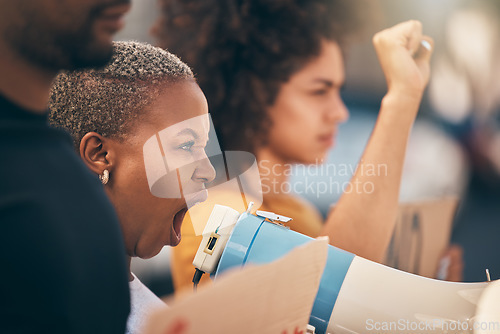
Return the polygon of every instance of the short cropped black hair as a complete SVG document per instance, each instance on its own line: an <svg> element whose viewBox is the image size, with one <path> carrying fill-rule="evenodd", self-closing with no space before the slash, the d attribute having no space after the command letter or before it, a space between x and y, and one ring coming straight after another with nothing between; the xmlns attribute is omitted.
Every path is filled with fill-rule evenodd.
<svg viewBox="0 0 500 334"><path fill-rule="evenodd" d="M165 83L174 82L184 79L194 79L191 69L176 56L160 48L143 43L133 42L113 42L113 57L110 63L104 68L100 70L83 70L61 73L56 79L52 88L49 103L49 121L51 125L67 130L72 135L75 147L78 148L82 137L89 132L96 132L106 137L125 138L127 134L128 126L141 117L146 107L156 99Z"/></svg>
<svg viewBox="0 0 500 334"><path fill-rule="evenodd" d="M274 101L282 85L294 74L320 53L323 40L336 41L343 48L349 38L363 31L364 23L369 16L364 0L160 0L163 15L154 28L159 45L177 54L193 68L200 86L206 96L222 149L254 151L259 142L256 138L265 139L270 124L267 109Z"/></svg>

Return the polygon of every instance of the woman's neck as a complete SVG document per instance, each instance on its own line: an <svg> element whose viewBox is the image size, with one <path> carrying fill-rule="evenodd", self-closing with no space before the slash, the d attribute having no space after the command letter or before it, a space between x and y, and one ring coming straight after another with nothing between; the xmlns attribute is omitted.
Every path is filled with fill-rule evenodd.
<svg viewBox="0 0 500 334"><path fill-rule="evenodd" d="M258 149L257 148L256 155L258 161L263 193L264 196L274 195L278 195L289 192L289 177L291 173L291 169L292 163L281 157L272 150L266 147Z"/></svg>

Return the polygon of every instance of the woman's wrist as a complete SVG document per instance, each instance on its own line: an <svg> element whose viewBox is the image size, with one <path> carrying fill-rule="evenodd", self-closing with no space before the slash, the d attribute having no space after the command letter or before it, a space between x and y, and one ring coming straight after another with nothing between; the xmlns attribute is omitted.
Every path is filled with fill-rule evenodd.
<svg viewBox="0 0 500 334"><path fill-rule="evenodd" d="M413 124L419 109L420 104L422 95L416 94L414 92L411 94L401 90L397 91L395 90L391 90L383 97L381 105L380 116L390 117L391 119L398 120L402 122L406 122Z"/></svg>
<svg viewBox="0 0 500 334"><path fill-rule="evenodd" d="M421 101L425 88L409 87L400 87L403 85L394 85L389 88L385 96L391 99L405 101L419 105Z"/></svg>

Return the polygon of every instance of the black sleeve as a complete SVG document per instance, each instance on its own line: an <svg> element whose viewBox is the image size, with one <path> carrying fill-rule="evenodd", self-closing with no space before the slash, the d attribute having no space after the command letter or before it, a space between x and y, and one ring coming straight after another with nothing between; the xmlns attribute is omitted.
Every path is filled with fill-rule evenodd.
<svg viewBox="0 0 500 334"><path fill-rule="evenodd" d="M59 215L38 200L19 198L12 201L12 205L0 205L0 266L1 270L0 287L1 304L8 309L1 312L0 333L124 333L126 320L129 308L128 294L128 285L124 287L117 278L123 274L118 263L113 264L99 258L99 253L106 252L106 248L98 250L92 240L71 232L75 228L63 221ZM109 247L113 244L111 239Z"/></svg>

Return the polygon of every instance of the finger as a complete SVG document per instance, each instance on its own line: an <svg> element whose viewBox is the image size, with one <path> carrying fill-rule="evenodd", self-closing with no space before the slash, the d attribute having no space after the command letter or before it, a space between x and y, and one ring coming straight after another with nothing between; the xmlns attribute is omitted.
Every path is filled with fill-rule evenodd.
<svg viewBox="0 0 500 334"><path fill-rule="evenodd" d="M404 28L405 28L404 32L407 39L407 47L413 57L417 53L421 46L421 42L423 34L422 32L423 30L421 21L413 20L412 21L408 21Z"/></svg>
<svg viewBox="0 0 500 334"><path fill-rule="evenodd" d="M458 260L452 261L452 263L448 269L447 276L447 280L449 281L453 281L458 282L463 280L463 277L464 263L461 258Z"/></svg>
<svg viewBox="0 0 500 334"><path fill-rule="evenodd" d="M391 46L396 45L401 46L414 53L416 51L421 38L422 32L422 24L418 21L412 20L399 23L392 27L386 29L379 32L373 36L373 43L377 48L377 45L387 46Z"/></svg>
<svg viewBox="0 0 500 334"><path fill-rule="evenodd" d="M463 252L463 247L458 244L451 244L446 251L447 254L453 256L457 258L462 258L463 256L464 250Z"/></svg>
<svg viewBox="0 0 500 334"><path fill-rule="evenodd" d="M422 38L422 22L415 20L410 20L398 24L390 28L392 34L398 36L401 44L410 51L411 55L414 55L420 47L420 42Z"/></svg>
<svg viewBox="0 0 500 334"><path fill-rule="evenodd" d="M424 75L427 82L429 80L430 70L430 59L433 53L434 45L432 38L425 36L422 40L423 45L419 51L416 55L414 59L415 63Z"/></svg>
<svg viewBox="0 0 500 334"><path fill-rule="evenodd" d="M417 62L422 62L429 63L434 49L434 42L432 38L428 36L423 36L420 42L418 51L415 55L414 57Z"/></svg>
<svg viewBox="0 0 500 334"><path fill-rule="evenodd" d="M170 327L166 329L165 334L182 334L186 333L189 326L187 322L183 319L177 319L176 321L169 326Z"/></svg>

